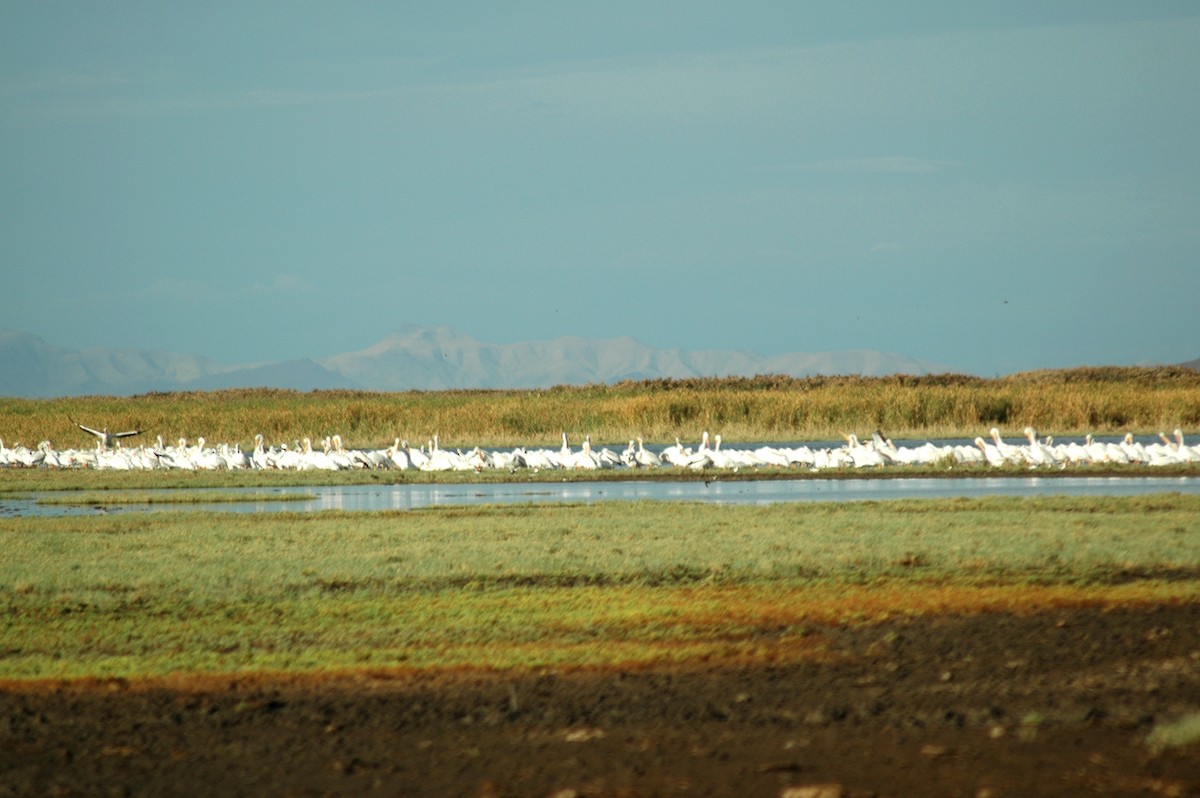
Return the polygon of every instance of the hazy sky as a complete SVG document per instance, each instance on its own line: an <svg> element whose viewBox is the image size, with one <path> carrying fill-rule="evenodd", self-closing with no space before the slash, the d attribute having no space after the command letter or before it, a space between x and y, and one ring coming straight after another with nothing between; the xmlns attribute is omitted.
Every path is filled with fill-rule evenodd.
<svg viewBox="0 0 1200 798"><path fill-rule="evenodd" d="M0 324L67 347L139 347L201 354L229 364L323 356L364 348L404 324L450 325L486 342L628 335L654 347L750 349L763 354L865 348L896 352L986 376L1042 367L1179 362L1200 356L1200 8L1197 2L713 2L495 3L0 2Z"/></svg>

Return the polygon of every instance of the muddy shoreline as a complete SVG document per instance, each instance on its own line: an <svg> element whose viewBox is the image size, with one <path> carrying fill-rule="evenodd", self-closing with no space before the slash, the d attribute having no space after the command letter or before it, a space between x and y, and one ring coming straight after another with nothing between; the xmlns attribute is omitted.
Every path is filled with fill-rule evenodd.
<svg viewBox="0 0 1200 798"><path fill-rule="evenodd" d="M1143 609L1053 611L1021 616L989 614L908 619L867 627L817 627L826 653L811 663L771 664L769 634L763 640L764 662L688 668L519 673L361 674L280 678L252 677L137 684L116 681L7 686L0 694L5 721L0 739L0 795L634 795L786 795L791 788L821 788L829 795L1200 795L1200 745L1154 751L1145 740L1155 726L1200 708L1200 603Z"/></svg>

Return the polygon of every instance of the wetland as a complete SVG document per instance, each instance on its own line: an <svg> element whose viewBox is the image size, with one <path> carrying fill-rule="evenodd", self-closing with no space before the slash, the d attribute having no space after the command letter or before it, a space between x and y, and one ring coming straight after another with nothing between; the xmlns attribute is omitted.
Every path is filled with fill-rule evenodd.
<svg viewBox="0 0 1200 798"><path fill-rule="evenodd" d="M0 795L522 795L1020 796L1200 794L1200 528L1195 465L1154 468L1091 463L1075 468L892 466L863 481L859 468L738 473L663 469L652 478L622 474L350 471L281 473L0 469L0 504L29 503L0 517L0 589L7 624L0 649ZM995 380L940 378L688 381L528 392L379 395L258 391L0 402L0 428L8 439L72 441L66 412L117 428L236 441L259 430L274 440L340 434L364 448L428 434L495 447L554 442L563 431L617 442L636 432L657 448L711 429L744 441L832 441L855 429L865 441L879 427L910 440L981 435L992 425L1009 437L1034 424L1058 438L1155 439L1157 430L1197 429L1200 388L1194 372L1146 369L1042 373Z"/></svg>

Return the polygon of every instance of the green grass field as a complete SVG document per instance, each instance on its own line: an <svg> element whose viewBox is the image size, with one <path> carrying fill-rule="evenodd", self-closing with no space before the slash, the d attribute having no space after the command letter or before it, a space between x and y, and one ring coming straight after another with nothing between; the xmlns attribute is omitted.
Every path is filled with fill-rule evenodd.
<svg viewBox="0 0 1200 798"><path fill-rule="evenodd" d="M1200 600L1200 496L1157 495L1132 498L964 499L756 507L652 502L436 509L407 512L237 515L176 511L130 516L6 519L0 522L0 595L7 621L0 652L0 680L276 671L637 664L722 659L756 661L822 655L814 625L835 622L867 623L893 615Z"/></svg>

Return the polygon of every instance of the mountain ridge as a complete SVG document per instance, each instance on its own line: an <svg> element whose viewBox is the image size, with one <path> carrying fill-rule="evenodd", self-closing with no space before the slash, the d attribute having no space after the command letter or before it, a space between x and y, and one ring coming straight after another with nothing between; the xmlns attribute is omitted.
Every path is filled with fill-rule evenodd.
<svg viewBox="0 0 1200 798"><path fill-rule="evenodd" d="M656 349L627 336L610 339L593 339L570 336L505 344L482 343L465 332L446 326L403 325L363 349L326 357L227 366L207 357L165 351L97 347L75 350L54 345L33 334L0 328L0 395L39 398L86 395L131 395L150 392L262 387L301 390L348 389L382 391L466 389L536 389L557 386L667 378L718 377L777 374L786 376L920 374L945 373L948 369L898 353L862 349L763 356L748 350L707 350Z"/></svg>
<svg viewBox="0 0 1200 798"><path fill-rule="evenodd" d="M591 339L572 336L507 344L485 344L458 330L446 326L424 327L411 326L397 330L365 349L317 360L323 367L378 390L497 388L544 388L562 384L610 383L628 379L746 376L767 373L806 376L817 374L842 374L929 373L939 370L936 366L903 355L866 350L786 355L764 357L745 350L706 350L654 349L628 336L611 339Z"/></svg>

